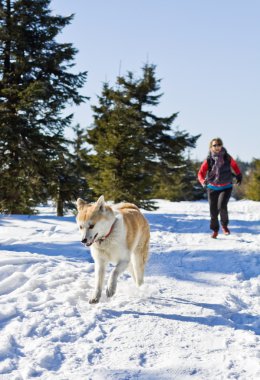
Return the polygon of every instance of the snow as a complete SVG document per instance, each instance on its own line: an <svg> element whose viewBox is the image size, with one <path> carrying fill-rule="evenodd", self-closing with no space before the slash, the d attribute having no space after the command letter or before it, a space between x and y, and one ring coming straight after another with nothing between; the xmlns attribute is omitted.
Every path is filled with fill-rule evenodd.
<svg viewBox="0 0 260 380"><path fill-rule="evenodd" d="M158 201L159 209L154 212L144 212L151 226L151 245L149 262L146 269L145 284L137 289L128 273L121 276L115 296L109 300L103 293L100 304L90 306L88 299L94 284L94 265L88 250L81 246L74 215L58 218L50 207L40 207L37 216L15 216L1 215L0 223L0 380L46 379L65 380L123 380L130 379L153 380L207 380L224 379L255 380L260 378L260 307L259 303L260 295L260 202L232 200L229 205L231 236L220 235L216 240L210 238L208 205L206 201L173 203L166 201Z"/></svg>

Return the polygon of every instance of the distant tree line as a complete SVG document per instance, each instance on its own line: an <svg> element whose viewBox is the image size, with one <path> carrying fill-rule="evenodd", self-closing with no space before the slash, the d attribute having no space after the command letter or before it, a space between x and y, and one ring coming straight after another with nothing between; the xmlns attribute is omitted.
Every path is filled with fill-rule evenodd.
<svg viewBox="0 0 260 380"><path fill-rule="evenodd" d="M141 78L135 78L132 72L118 77L114 86L104 83L101 94L98 98L98 105L93 106L93 124L85 129L78 125L73 127L75 137L69 142L65 137L65 129L72 126L73 115L64 116L65 108L71 104L79 105L89 99L79 93L87 78L87 72L71 73L77 51L70 43L58 43L55 39L65 26L71 23L73 16L65 17L53 15L50 9L50 0L0 0L0 212L21 214L34 213L36 205L52 200L56 203L57 214L62 216L66 207L72 207L77 197L81 196L90 201L101 194L105 194L106 198L116 202L127 200L147 209L155 208L153 198L163 198L175 201L199 199L203 197L203 192L196 179L199 163L188 158L187 151L195 148L198 137L172 127L178 114L174 113L167 117L159 117L153 112L162 96L160 92L160 80L156 78L156 66L149 64L143 65ZM259 159L250 164L245 164L245 174L248 178L236 194L237 199L244 196L259 201Z"/></svg>
<svg viewBox="0 0 260 380"><path fill-rule="evenodd" d="M244 198L255 201L260 201L260 159L254 158L251 163L242 162L238 157L237 161L240 167L243 174L243 181L240 187L234 187L233 196L237 199L242 199Z"/></svg>

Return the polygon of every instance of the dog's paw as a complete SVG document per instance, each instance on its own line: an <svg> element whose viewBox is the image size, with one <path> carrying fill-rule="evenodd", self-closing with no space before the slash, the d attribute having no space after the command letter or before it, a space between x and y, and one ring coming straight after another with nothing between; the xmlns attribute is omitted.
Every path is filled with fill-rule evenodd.
<svg viewBox="0 0 260 380"><path fill-rule="evenodd" d="M111 288L106 288L106 294L108 298L109 296L109 298L113 296L115 294L115 290L117 289Z"/></svg>
<svg viewBox="0 0 260 380"><path fill-rule="evenodd" d="M100 296L92 296L89 300L89 304L95 304L99 302L100 298Z"/></svg>
<svg viewBox="0 0 260 380"><path fill-rule="evenodd" d="M93 298L89 299L89 304L95 304L99 302L99 298Z"/></svg>

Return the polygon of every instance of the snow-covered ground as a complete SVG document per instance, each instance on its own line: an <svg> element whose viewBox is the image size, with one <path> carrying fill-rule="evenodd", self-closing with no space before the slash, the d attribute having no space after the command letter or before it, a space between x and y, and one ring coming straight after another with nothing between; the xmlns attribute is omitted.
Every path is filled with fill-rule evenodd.
<svg viewBox="0 0 260 380"><path fill-rule="evenodd" d="M151 226L151 252L146 271L145 283L140 289L136 288L130 276L124 274L120 278L116 295L110 300L103 295L99 304L91 306L87 301L92 289L94 265L87 249L81 246L74 216L58 218L50 208L41 208L38 216L0 216L0 380L44 379L49 380L124 380L129 379L152 380L222 380L230 379L251 380L260 379L260 319L260 259L260 202L244 201L233 201L229 202L231 236L220 235L216 240L210 238L208 205L206 201L173 203L159 200L160 208L155 212L145 212Z"/></svg>

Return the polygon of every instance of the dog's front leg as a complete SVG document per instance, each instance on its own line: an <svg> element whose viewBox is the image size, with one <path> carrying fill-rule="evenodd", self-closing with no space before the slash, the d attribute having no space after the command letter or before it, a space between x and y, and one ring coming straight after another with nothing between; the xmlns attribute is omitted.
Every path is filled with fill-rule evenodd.
<svg viewBox="0 0 260 380"><path fill-rule="evenodd" d="M89 301L90 304L94 303L98 303L100 299L102 292L103 285L104 281L105 270L106 264L104 261L100 261L99 260L95 261L95 289L93 294Z"/></svg>
<svg viewBox="0 0 260 380"><path fill-rule="evenodd" d="M107 287L106 292L107 297L112 297L115 293L117 284L117 280L120 274L126 269L129 264L129 261L120 261L113 270L109 278Z"/></svg>

